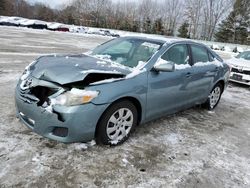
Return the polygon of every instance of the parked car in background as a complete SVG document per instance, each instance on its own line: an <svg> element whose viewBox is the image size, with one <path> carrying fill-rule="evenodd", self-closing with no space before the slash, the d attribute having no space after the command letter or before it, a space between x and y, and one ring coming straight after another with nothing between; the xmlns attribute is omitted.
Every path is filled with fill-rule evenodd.
<svg viewBox="0 0 250 188"><path fill-rule="evenodd" d="M109 30L105 29L92 28L88 28L87 33L89 34L93 34L106 36L119 37L120 37L120 35Z"/></svg>
<svg viewBox="0 0 250 188"><path fill-rule="evenodd" d="M214 50L220 50L221 49L217 44L213 44L213 46L212 44L210 48Z"/></svg>
<svg viewBox="0 0 250 188"><path fill-rule="evenodd" d="M248 51L246 51L239 54L235 57L227 61L230 66L232 67L231 70L230 81L239 83L249 85L250 87L250 50Z"/></svg>
<svg viewBox="0 0 250 188"><path fill-rule="evenodd" d="M0 16L0 25L7 26L20 26L22 22L27 21L27 19L19 17L14 17Z"/></svg>
<svg viewBox="0 0 250 188"><path fill-rule="evenodd" d="M86 31L85 27L81 26L71 26L69 29L70 32L73 33L87 33L87 29Z"/></svg>
<svg viewBox="0 0 250 188"><path fill-rule="evenodd" d="M62 142L84 142L94 139L100 144L118 145L124 142L138 125L166 115L170 114L201 104L210 110L214 109L219 102L221 95L226 88L229 76L229 66L214 52L204 45L187 40L152 36L139 37L123 37L114 39L99 46L87 54L73 55L53 55L40 57L26 68L16 87L15 96L18 118L35 132L45 137Z"/></svg>
<svg viewBox="0 0 250 188"><path fill-rule="evenodd" d="M24 21L20 22L20 26L25 27L31 28L34 29L47 29L47 26L48 22L38 20L34 20L28 19L26 20L22 20Z"/></svg>
<svg viewBox="0 0 250 188"><path fill-rule="evenodd" d="M244 51L242 47L236 46L232 51L232 52L237 53L242 53Z"/></svg>
<svg viewBox="0 0 250 188"><path fill-rule="evenodd" d="M108 36L116 37L120 37L120 35L116 33L114 33L109 30L100 29L101 35Z"/></svg>
<svg viewBox="0 0 250 188"><path fill-rule="evenodd" d="M232 49L228 46L224 45L226 46L222 46L220 50L223 51L228 52L232 52Z"/></svg>

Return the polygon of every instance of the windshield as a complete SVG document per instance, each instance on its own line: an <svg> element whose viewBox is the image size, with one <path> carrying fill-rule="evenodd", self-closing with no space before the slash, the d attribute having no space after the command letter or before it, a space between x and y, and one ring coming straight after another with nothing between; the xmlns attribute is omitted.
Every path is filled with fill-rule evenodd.
<svg viewBox="0 0 250 188"><path fill-rule="evenodd" d="M120 38L119 39L115 39L103 44L99 46L93 50L91 55L98 56L96 57L102 58L109 59L123 65L130 67L136 67L140 61L147 62L152 56L162 45L162 43L149 41L140 39L136 39Z"/></svg>
<svg viewBox="0 0 250 188"><path fill-rule="evenodd" d="M243 52L237 55L236 58L242 58L248 60L250 60L250 51L245 51L247 52Z"/></svg>

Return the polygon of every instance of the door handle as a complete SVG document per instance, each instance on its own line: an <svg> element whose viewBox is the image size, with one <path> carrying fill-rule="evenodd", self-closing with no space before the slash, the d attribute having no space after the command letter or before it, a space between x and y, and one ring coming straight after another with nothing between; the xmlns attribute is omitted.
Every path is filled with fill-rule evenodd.
<svg viewBox="0 0 250 188"><path fill-rule="evenodd" d="M186 72L186 77L189 78L193 75L189 72L187 74Z"/></svg>

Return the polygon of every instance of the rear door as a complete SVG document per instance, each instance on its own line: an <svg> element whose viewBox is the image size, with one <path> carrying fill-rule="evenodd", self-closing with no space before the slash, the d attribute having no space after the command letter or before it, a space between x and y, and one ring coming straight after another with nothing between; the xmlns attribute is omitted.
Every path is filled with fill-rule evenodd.
<svg viewBox="0 0 250 188"><path fill-rule="evenodd" d="M201 45L195 44L189 44L191 56L192 64L192 69L190 69L190 73L189 96L191 104L199 103L207 98L209 93L215 77L218 73L219 68L214 62L213 64L214 59L212 55L207 49L207 48Z"/></svg>

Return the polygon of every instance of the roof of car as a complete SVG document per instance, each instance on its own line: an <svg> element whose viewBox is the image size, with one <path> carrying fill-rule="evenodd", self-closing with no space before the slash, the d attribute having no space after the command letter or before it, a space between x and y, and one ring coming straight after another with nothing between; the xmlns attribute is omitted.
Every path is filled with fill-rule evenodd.
<svg viewBox="0 0 250 188"><path fill-rule="evenodd" d="M123 37L142 39L146 39L149 40L162 42L166 43L170 43L170 44L175 42L179 42L188 41L193 42L193 41L189 39L185 39L177 37L172 37L160 35L148 34L143 34L137 33L139 34L128 35Z"/></svg>

